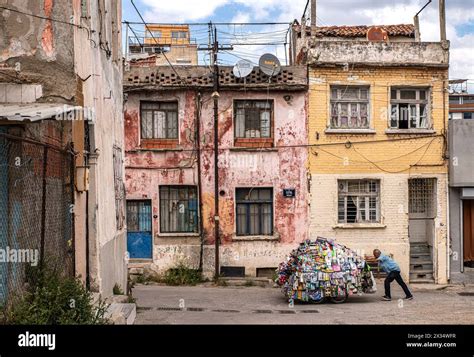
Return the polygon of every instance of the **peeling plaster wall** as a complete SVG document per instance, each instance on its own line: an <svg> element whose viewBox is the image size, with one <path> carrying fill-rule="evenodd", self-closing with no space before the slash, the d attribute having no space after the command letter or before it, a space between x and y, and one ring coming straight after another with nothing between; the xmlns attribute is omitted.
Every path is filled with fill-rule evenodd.
<svg viewBox="0 0 474 357"><path fill-rule="evenodd" d="M23 82L39 84L43 85L43 98L39 101L45 101L49 98L58 101L73 103L76 90L74 68L74 47L70 44L73 37L73 27L68 25L32 17L25 14L31 14L67 21L73 14L73 9L69 1L49 0L36 1L14 0L0 0L1 5L25 13L23 14L8 10L0 10L0 63L4 62L9 68L18 70L13 72Z"/></svg>
<svg viewBox="0 0 474 357"><path fill-rule="evenodd" d="M288 102L283 98L289 92L242 92L220 91L219 140L219 190L223 192L220 197L221 265L232 266L246 266L246 275L255 276L257 268L276 267L294 246L307 237L308 216L307 211L307 178L306 174L307 154L306 92L292 93ZM130 93L125 107L126 177L127 199L152 199L153 215L159 216L159 185L198 185L198 177L195 153L192 149L196 124L196 93L189 91L168 91L159 92ZM274 187L274 236L264 240L237 241L235 235L235 190L239 187ZM273 131L275 148L265 151L234 148L233 101L238 99L274 100L274 122ZM205 272L210 276L214 269L214 194L213 105L209 92L202 96L203 103L201 117L201 160L204 239L206 243L203 259ZM179 104L179 145L173 150L154 149L148 150L141 147L139 119L140 113L140 101L177 100ZM186 260L190 266L197 267L199 263L200 235L161 235L159 228L159 218L153 218L154 250L152 268L161 271L173 266L177 261ZM283 198L283 189L296 189L296 198Z"/></svg>

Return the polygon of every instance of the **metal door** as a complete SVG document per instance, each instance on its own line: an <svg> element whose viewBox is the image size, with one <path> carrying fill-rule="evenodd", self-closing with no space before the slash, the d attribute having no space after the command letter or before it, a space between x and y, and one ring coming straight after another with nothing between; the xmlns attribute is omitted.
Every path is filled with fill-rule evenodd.
<svg viewBox="0 0 474 357"><path fill-rule="evenodd" d="M152 218L151 201L147 200L142 201L134 200L127 200L127 248L131 259L152 259Z"/></svg>

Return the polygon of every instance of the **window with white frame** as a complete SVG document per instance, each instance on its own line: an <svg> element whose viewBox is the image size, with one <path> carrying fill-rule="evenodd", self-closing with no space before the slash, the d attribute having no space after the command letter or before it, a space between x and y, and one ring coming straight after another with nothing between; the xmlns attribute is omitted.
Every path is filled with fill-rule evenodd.
<svg viewBox="0 0 474 357"><path fill-rule="evenodd" d="M391 110L390 127L393 129L430 129L429 110L429 98L430 92L428 88L391 88Z"/></svg>
<svg viewBox="0 0 474 357"><path fill-rule="evenodd" d="M380 180L338 180L338 223L376 223L380 222Z"/></svg>
<svg viewBox="0 0 474 357"><path fill-rule="evenodd" d="M355 86L349 85L347 86L331 86L331 97L330 101L331 113L331 120L330 127L333 129L369 129L369 86Z"/></svg>

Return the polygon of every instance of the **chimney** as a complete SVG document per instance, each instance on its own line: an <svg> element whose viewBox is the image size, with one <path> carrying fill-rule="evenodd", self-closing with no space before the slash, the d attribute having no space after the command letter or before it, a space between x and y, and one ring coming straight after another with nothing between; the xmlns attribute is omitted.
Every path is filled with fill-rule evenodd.
<svg viewBox="0 0 474 357"><path fill-rule="evenodd" d="M311 30L315 30L317 22L317 11L316 13L317 0L311 0Z"/></svg>
<svg viewBox="0 0 474 357"><path fill-rule="evenodd" d="M440 27L440 38L441 42L445 42L447 40L446 29L446 17L445 0L439 0L439 7Z"/></svg>

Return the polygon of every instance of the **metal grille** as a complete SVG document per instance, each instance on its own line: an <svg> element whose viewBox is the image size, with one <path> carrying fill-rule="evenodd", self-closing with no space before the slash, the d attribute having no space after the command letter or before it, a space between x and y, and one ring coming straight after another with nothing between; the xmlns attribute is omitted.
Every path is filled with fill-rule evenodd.
<svg viewBox="0 0 474 357"><path fill-rule="evenodd" d="M68 152L53 147L0 132L0 296L0 306L8 306L23 292L28 273L32 268L44 265L56 269L63 275L74 276L73 206L73 156Z"/></svg>
<svg viewBox="0 0 474 357"><path fill-rule="evenodd" d="M197 187L193 186L160 186L160 231L163 233L198 233L198 212Z"/></svg>
<svg viewBox="0 0 474 357"><path fill-rule="evenodd" d="M414 214L424 214L427 216L431 216L435 215L435 208L433 204L435 195L436 179L428 179L409 179L409 213Z"/></svg>

